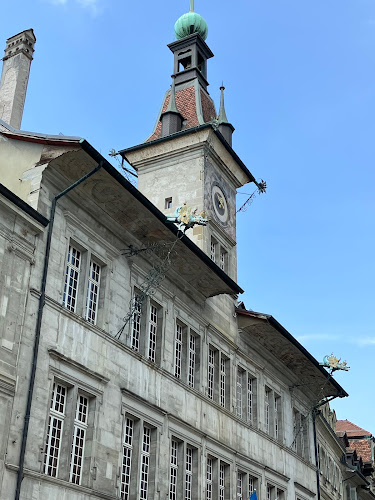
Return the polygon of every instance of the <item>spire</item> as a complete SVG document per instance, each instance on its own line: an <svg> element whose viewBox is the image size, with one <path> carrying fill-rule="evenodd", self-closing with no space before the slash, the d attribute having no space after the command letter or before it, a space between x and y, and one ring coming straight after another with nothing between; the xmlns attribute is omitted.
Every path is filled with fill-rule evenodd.
<svg viewBox="0 0 375 500"><path fill-rule="evenodd" d="M168 106L165 112L169 112L178 113L178 111L176 103L175 82L175 75L172 75L172 82L170 99L168 105Z"/></svg>
<svg viewBox="0 0 375 500"><path fill-rule="evenodd" d="M160 118L161 122L161 137L164 137L170 135L179 131L182 129L183 117L179 112L177 108L176 102L175 81L175 75L172 75L172 83L169 102L166 110L162 113Z"/></svg>
<svg viewBox="0 0 375 500"><path fill-rule="evenodd" d="M224 103L224 92L225 88L222 83L220 89L221 93L220 104L219 114L217 118L218 129L219 131L230 146L232 146L232 135L235 129L228 121L226 114Z"/></svg>
<svg viewBox="0 0 375 500"><path fill-rule="evenodd" d="M224 92L225 88L222 83L222 85L220 88L221 94L220 103L220 107L219 111L218 120L219 124L222 123L228 123L228 121L225 110L224 101Z"/></svg>
<svg viewBox="0 0 375 500"><path fill-rule="evenodd" d="M190 0L190 12L194 12L194 0Z"/></svg>

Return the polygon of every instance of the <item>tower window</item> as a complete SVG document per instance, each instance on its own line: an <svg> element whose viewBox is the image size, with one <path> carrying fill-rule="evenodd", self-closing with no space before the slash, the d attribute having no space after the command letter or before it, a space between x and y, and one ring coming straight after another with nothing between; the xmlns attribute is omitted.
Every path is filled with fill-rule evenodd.
<svg viewBox="0 0 375 500"><path fill-rule="evenodd" d="M169 198L165 198L165 209L171 209L172 207L172 197L167 197Z"/></svg>
<svg viewBox="0 0 375 500"><path fill-rule="evenodd" d="M192 58L193 57L189 56L179 60L179 65L178 70L179 72L191 68L192 64Z"/></svg>
<svg viewBox="0 0 375 500"><path fill-rule="evenodd" d="M210 249L210 257L213 262L216 262L216 253L218 245L216 240L212 237L211 236Z"/></svg>

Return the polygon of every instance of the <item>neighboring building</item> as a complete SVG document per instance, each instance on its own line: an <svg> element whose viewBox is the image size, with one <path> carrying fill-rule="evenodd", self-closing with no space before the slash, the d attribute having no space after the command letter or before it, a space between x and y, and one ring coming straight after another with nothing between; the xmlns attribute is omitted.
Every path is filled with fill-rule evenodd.
<svg viewBox="0 0 375 500"><path fill-rule="evenodd" d="M375 496L372 491L372 481L371 474L374 471L364 464L363 460L351 446L347 434L341 431L336 434L335 431L339 426L339 421L337 421L335 412L331 410L328 403L321 407L316 417L317 438L318 446L318 462L320 497L323 500L367 500L374 499Z"/></svg>
<svg viewBox="0 0 375 500"><path fill-rule="evenodd" d="M361 465L361 471L369 483L369 486L372 492L375 493L375 481L374 446L375 438L371 433L347 420L337 420L336 425L336 434L341 437L345 435L347 440L347 461L356 466L359 461Z"/></svg>
<svg viewBox="0 0 375 500"><path fill-rule="evenodd" d="M237 299L242 290L237 284L235 190L255 179L231 147L232 125L228 123L224 107L223 88L219 116L207 91L207 60L213 55L204 40L207 27L201 17L191 11L177 22L177 41L169 45L175 60L173 84L164 99L161 116L148 142L119 152L139 173L138 191L84 139L25 132L0 119L0 281L1 285L0 308L0 392L1 450L0 463L1 499L95 499L244 500L256 489L261 500L309 500L317 496L313 414L323 399L347 395L337 382L272 316L248 310ZM208 226L196 225L184 234L166 217L185 202L208 215ZM21 44L30 31L18 35Z"/></svg>

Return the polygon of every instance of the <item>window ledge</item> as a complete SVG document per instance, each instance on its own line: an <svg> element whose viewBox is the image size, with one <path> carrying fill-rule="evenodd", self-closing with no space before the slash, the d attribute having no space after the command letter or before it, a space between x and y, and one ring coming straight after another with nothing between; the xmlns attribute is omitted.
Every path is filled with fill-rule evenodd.
<svg viewBox="0 0 375 500"><path fill-rule="evenodd" d="M52 477L39 472L34 471L30 469L24 468L23 473L26 476L34 479L40 482L46 482L51 483L57 487L76 491L82 494L90 495L90 498L94 499L103 500L118 500L118 496L99 491L83 486L79 486L64 480ZM18 471L19 467L13 464L6 463L6 467L7 469L15 472Z"/></svg>

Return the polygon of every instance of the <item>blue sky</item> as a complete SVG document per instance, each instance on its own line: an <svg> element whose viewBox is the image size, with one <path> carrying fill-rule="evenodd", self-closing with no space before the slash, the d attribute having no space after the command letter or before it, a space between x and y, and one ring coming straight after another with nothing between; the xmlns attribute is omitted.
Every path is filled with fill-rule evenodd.
<svg viewBox="0 0 375 500"><path fill-rule="evenodd" d="M351 396L334 404L339 418L346 418L375 433L372 415L375 410L370 390L374 363L375 335L373 316L375 299L374 284L375 203L374 199L375 73L375 2L371 0L283 0L238 0L230 3L223 0L195 0L195 10L204 16L209 26L208 44L215 54L208 67L209 91L218 104L222 79L226 88L226 106L228 118L236 128L233 144L236 151L257 179L264 178L268 185L267 194L258 197L247 211L238 215L239 284L247 291L243 297L247 307L273 315L319 359L332 352L348 361L351 370L336 377ZM37 40L22 128L41 132L83 136L103 154L140 143L151 133L164 93L170 84L173 58L166 44L174 40L173 27L175 20L190 7L188 0L128 2L117 0L16 0L4 3L0 20L0 42L26 28L34 28ZM252 193L251 185L241 189L242 193ZM244 194L238 197L239 205L247 199Z"/></svg>

